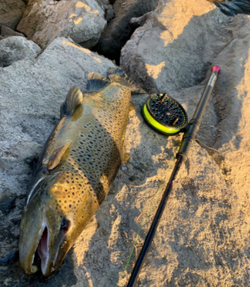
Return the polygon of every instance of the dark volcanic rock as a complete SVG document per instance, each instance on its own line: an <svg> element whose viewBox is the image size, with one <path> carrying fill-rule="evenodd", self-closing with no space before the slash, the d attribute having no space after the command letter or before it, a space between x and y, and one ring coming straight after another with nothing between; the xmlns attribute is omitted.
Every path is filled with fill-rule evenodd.
<svg viewBox="0 0 250 287"><path fill-rule="evenodd" d="M113 5L115 17L110 21L105 29L102 34L99 42L97 47L97 51L107 57L119 61L120 51L123 46L133 33L134 29L130 24L131 18L135 17L139 17L145 14L150 11L154 10L159 0L130 0L126 1L122 0L117 0Z"/></svg>

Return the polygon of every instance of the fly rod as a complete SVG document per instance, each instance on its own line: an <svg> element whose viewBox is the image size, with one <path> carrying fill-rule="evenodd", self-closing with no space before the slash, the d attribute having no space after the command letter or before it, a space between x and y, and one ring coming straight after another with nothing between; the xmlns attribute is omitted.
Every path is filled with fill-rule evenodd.
<svg viewBox="0 0 250 287"><path fill-rule="evenodd" d="M181 166L187 157L187 153L191 143L200 127L202 117L218 76L220 69L217 65L212 67L212 72L206 86L201 98L197 106L191 121L186 125L187 121L187 117L179 103L166 95L159 95L156 97L152 96L144 106L142 111L145 119L150 126L162 133L170 135L182 131L184 132L180 147L176 156L176 160L175 165L157 210L155 216L145 240L142 249L134 267L130 278L127 287L133 287L135 283L143 263L144 259L151 244L164 209L174 181ZM164 101L166 105L163 105Z"/></svg>

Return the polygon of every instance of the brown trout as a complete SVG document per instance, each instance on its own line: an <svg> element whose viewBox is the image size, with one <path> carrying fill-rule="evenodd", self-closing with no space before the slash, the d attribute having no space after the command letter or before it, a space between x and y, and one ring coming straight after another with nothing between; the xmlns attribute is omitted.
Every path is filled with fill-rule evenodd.
<svg viewBox="0 0 250 287"><path fill-rule="evenodd" d="M48 140L33 175L32 187L28 197L20 227L19 254L21 268L27 274L35 273L39 268L33 263L36 251L41 259L41 270L44 276L48 276L60 266L65 256L76 240L109 191L112 182L120 166L123 143L129 110L131 91L131 85L125 78L121 70L117 69L109 73L107 79L93 73L89 75L87 86L87 92L84 96L79 89L72 87L69 92L64 103L61 107L61 118Z"/></svg>

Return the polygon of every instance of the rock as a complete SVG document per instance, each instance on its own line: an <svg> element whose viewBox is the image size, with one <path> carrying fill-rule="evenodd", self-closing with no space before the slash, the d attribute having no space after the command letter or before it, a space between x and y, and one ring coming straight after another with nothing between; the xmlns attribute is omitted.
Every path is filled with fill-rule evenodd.
<svg viewBox="0 0 250 287"><path fill-rule="evenodd" d="M241 237L246 239L250 230L249 221L249 213L250 203L248 198L250 181L249 168L250 170L250 139L249 132L250 86L250 80L249 76L250 68L249 47L250 49L250 36L248 32L250 26L250 22L247 17L242 23L242 27L238 29L234 32L235 39L216 57L215 61L220 65L223 72L218 80L218 84L216 90L216 112L219 119L219 123L217 127L218 135L214 147L217 151L212 152L214 159L220 167L227 183L232 189L236 191L236 197L234 203L234 218L237 218L242 223L241 227L235 226L235 230L238 230ZM246 250L245 256L248 256L250 250Z"/></svg>
<svg viewBox="0 0 250 287"><path fill-rule="evenodd" d="M180 0L166 1L161 0L158 5L156 10L150 14L145 24L136 30L131 38L122 49L121 56L121 65L128 75L136 81L140 82L148 92L161 92L161 93L192 86L202 81L204 77L204 73L209 65L209 61L219 53L232 39L232 35L229 29L232 25L229 18L221 14L211 3L204 1L197 6L195 0L184 2Z"/></svg>
<svg viewBox="0 0 250 287"><path fill-rule="evenodd" d="M0 211L5 215L6 215L11 212L12 209L15 208L15 197L13 197L11 198L5 195L6 196L2 195L4 196L1 196L0 207Z"/></svg>
<svg viewBox="0 0 250 287"><path fill-rule="evenodd" d="M31 0L27 6L22 19L18 25L17 30L25 34L30 39L43 48L53 41L58 36L70 37L77 43L79 43L86 48L92 48L97 42L106 24L106 20L104 18L104 11L98 4L96 1L89 1L85 0L79 1L76 0L72 1L65 1L35 0Z"/></svg>
<svg viewBox="0 0 250 287"><path fill-rule="evenodd" d="M39 46L33 42L28 40L22 36L11 36L9 37L4 39L0 41L0 67L5 67L12 64L13 62L24 59L31 58L35 58L37 55L41 50Z"/></svg>
<svg viewBox="0 0 250 287"><path fill-rule="evenodd" d="M126 1L122 0L118 0L113 4L114 12L115 16L108 24L106 28L103 32L97 47L97 51L107 57L114 60L119 61L121 49L132 34L134 30L130 23L131 18L141 16L150 11L154 10L157 4L158 0L130 0Z"/></svg>
<svg viewBox="0 0 250 287"><path fill-rule="evenodd" d="M6 26L2 25L0 29L1 32L0 33L3 38L5 38L11 36L25 36L22 34L17 32Z"/></svg>
<svg viewBox="0 0 250 287"><path fill-rule="evenodd" d="M145 14L144 15L139 17L135 17L131 18L130 23L130 24L134 29L134 30L141 26L143 26L148 19L152 12L149 12Z"/></svg>
<svg viewBox="0 0 250 287"><path fill-rule="evenodd" d="M25 5L23 1L21 0L2 0L0 4L0 26L3 25L7 26L13 29L15 29L20 20L25 9Z"/></svg>

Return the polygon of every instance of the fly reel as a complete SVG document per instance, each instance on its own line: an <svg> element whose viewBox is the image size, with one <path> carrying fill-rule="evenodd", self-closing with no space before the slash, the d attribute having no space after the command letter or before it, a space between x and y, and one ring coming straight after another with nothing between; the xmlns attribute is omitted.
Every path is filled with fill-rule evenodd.
<svg viewBox="0 0 250 287"><path fill-rule="evenodd" d="M157 131L164 134L169 135L174 135L181 131L188 123L188 119L187 114L184 108L175 100L166 94L153 94L147 98L146 102L143 106L142 111L143 116L145 120L149 125L149 126L153 128Z"/></svg>

